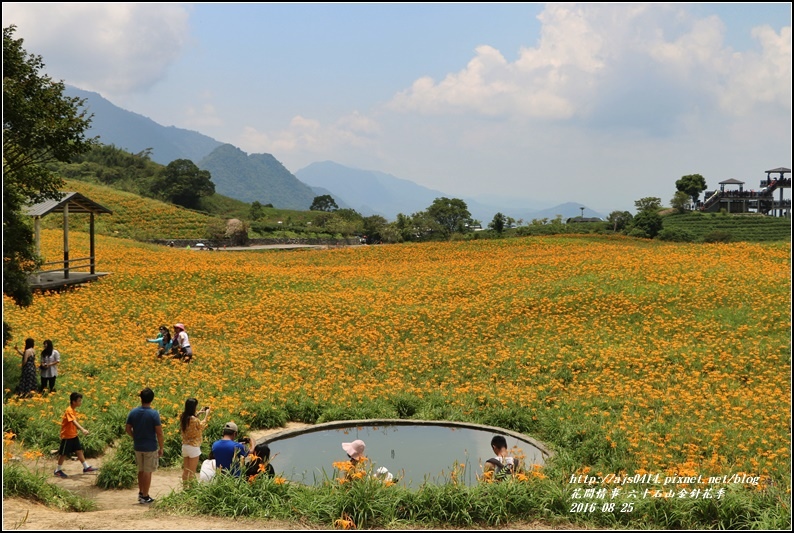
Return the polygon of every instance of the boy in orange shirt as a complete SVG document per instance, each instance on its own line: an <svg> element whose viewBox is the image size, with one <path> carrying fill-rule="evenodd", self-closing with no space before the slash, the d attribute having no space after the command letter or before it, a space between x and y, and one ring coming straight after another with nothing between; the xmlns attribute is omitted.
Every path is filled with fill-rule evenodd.
<svg viewBox="0 0 794 533"><path fill-rule="evenodd" d="M86 436L89 432L77 422L77 414L76 409L81 405L83 396L82 394L73 391L70 396L70 405L63 415L60 434L61 440L59 451L58 465L54 473L55 476L67 479L68 475L62 470L62 466L67 456L75 453L82 464L84 473L94 472L98 470L92 466L88 465L85 460L83 449L78 436L78 430L82 431Z"/></svg>

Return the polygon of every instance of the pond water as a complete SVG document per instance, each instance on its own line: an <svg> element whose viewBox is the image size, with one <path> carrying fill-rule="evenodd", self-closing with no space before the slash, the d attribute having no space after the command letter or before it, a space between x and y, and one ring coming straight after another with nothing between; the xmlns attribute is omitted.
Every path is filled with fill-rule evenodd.
<svg viewBox="0 0 794 533"><path fill-rule="evenodd" d="M523 465L543 464L548 452L513 434L497 428L452 426L440 424L372 424L311 430L290 436L278 434L266 440L271 449L271 461L277 473L290 480L307 484L318 484L334 477L333 462L349 460L340 444L358 439L366 443L365 455L372 463L374 468L384 467L398 479L400 484L415 488L426 482L440 484L449 481L453 470L457 470L457 480L468 485L477 484L484 462L494 455L490 445L491 438L497 434L505 435L511 454L523 456Z"/></svg>

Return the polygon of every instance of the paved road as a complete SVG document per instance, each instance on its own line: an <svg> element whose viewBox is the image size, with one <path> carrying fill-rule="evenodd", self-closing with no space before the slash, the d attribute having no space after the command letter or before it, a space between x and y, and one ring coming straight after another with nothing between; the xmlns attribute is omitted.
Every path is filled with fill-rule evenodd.
<svg viewBox="0 0 794 533"><path fill-rule="evenodd" d="M306 248L325 249L341 247L358 247L364 245L328 245L324 244L320 245L302 244L274 244L270 245L261 245L239 246L230 246L213 249L213 251L246 251L264 249L293 249ZM200 250L200 248L192 248L195 250Z"/></svg>

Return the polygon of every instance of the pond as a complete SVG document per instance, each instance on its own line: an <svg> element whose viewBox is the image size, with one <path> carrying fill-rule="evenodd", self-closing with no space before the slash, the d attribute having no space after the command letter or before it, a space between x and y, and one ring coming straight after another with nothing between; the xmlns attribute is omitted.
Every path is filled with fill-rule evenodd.
<svg viewBox="0 0 794 533"><path fill-rule="evenodd" d="M458 481L470 485L477 483L485 461L494 455L490 445L493 435L504 435L511 453L522 457L525 467L534 464L543 465L551 453L544 445L527 436L495 427L451 422L391 420L359 420L322 424L309 428L278 433L265 439L271 450L271 460L276 472L290 480L307 484L317 484L334 477L333 462L349 460L340 444L359 439L366 443L365 455L372 463L373 468L384 467L403 485L416 488L425 483L442 484L449 481L454 470Z"/></svg>

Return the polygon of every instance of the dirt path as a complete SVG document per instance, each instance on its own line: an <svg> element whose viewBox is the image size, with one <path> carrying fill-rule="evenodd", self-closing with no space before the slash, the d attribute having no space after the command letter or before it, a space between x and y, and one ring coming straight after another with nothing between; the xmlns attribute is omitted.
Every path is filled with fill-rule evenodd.
<svg viewBox="0 0 794 533"><path fill-rule="evenodd" d="M82 474L80 465L76 460L64 464L64 471L70 476L65 480L52 476L51 483L92 500L96 503L97 510L83 513L65 512L19 498L3 498L3 530L77 530L81 529L96 530L167 530L182 531L256 529L267 530L304 529L308 527L292 522L218 518L203 516L199 518L167 514L137 502L137 486L130 489L107 490L96 487L96 474ZM181 488L181 467L159 469L153 476L150 495L157 499ZM26 465L50 475L54 469L55 461L48 459ZM286 429L305 427L305 424L291 423L285 428L251 432L251 436L257 438ZM88 460L93 465L101 468L102 458Z"/></svg>
<svg viewBox="0 0 794 533"><path fill-rule="evenodd" d="M137 502L137 486L130 489L106 490L96 486L95 474L82 474L80 465L76 460L64 464L64 471L70 476L66 479L51 477L51 483L94 501L97 507L95 511L81 513L61 511L20 498L3 498L3 530L139 530L160 531L257 530L308 530L332 529L297 523L272 520L254 520L242 518L220 518L205 516L195 517L170 514ZM181 488L181 467L160 468L153 476L150 495L157 500ZM49 459L25 464L30 468L51 475L55 465L55 460ZM305 424L291 422L284 428L250 432L255 439L287 429L295 429L309 426ZM548 524L536 522L510 524L509 529L517 530L550 529ZM103 458L94 458L88 463L101 468ZM556 529L575 529L570 526Z"/></svg>

